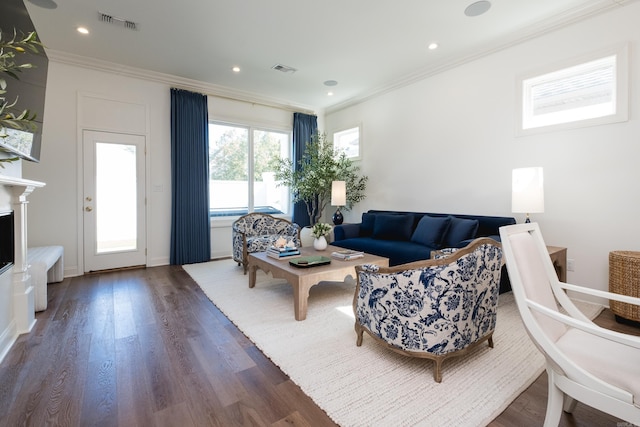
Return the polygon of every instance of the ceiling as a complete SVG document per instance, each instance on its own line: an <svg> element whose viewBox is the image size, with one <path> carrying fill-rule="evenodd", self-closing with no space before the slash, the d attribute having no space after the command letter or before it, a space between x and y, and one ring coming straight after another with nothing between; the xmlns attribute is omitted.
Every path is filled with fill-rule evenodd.
<svg viewBox="0 0 640 427"><path fill-rule="evenodd" d="M39 0L25 0L25 4L50 58L60 53L77 55L205 83L208 93L233 93L240 99L249 99L315 110L334 109L416 80L536 35L627 3L623 0L492 0L490 10L472 18L463 12L474 0L253 0L56 0L57 8L47 9L35 5ZM295 68L294 73L285 73L271 69L276 63ZM99 21L99 12L114 16L114 24ZM137 30L128 29L119 19L136 23ZM77 26L87 26L89 35L78 34ZM438 42L438 49L428 50L428 44ZM325 86L326 80L335 80L337 85ZM231 71L234 66L240 67L240 72Z"/></svg>

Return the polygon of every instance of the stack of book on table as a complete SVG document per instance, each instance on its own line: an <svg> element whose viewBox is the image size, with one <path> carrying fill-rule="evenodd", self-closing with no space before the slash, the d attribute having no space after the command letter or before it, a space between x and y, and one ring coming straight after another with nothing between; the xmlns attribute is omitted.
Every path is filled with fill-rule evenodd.
<svg viewBox="0 0 640 427"><path fill-rule="evenodd" d="M296 247L288 247L290 246L280 247L270 246L266 252L269 257L280 259L300 255L300 250Z"/></svg>
<svg viewBox="0 0 640 427"><path fill-rule="evenodd" d="M336 259L345 260L350 260L364 257L364 252L362 251L351 250L345 249L346 250L341 250L332 252L331 256Z"/></svg>

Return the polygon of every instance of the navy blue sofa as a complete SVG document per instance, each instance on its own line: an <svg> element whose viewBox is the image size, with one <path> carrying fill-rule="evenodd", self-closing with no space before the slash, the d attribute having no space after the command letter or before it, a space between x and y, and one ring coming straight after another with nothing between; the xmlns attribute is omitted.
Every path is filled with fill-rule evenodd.
<svg viewBox="0 0 640 427"><path fill-rule="evenodd" d="M330 244L343 248L362 251L389 258L389 265L393 266L431 258L431 251L449 247L462 248L477 237L489 237L499 241L499 227L517 223L513 217L488 216L377 210L371 210L362 214L362 222L338 225L334 227L334 241ZM510 290L506 269L503 268L500 293Z"/></svg>

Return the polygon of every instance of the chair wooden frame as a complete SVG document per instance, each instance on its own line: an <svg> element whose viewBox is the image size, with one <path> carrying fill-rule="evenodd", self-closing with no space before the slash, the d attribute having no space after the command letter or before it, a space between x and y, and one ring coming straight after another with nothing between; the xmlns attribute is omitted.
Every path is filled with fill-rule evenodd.
<svg viewBox="0 0 640 427"><path fill-rule="evenodd" d="M560 282L549 256L537 222L500 227L500 235L507 268L516 302L525 327L532 340L544 355L547 361L546 368L548 375L548 399L544 427L558 426L563 410L571 414L577 401L634 424L640 425L640 395L635 404L633 393L598 377L577 364L556 345L556 341L550 338L544 325L540 320L550 318L560 322L568 328L573 328L603 340L607 340L618 343L633 352L640 354L640 337L627 335L599 327L581 313L571 301L566 292L571 291L578 295L585 295L623 302L640 306L640 299L613 293ZM543 268L550 291L557 303L565 310L566 314L535 301L528 295L523 272L530 268L523 260L524 253L523 244L530 248L535 244L535 252Z"/></svg>

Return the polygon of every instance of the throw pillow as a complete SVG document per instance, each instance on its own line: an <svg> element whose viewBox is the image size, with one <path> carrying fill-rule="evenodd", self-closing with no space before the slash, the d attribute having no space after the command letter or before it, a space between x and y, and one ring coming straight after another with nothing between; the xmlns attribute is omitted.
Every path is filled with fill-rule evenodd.
<svg viewBox="0 0 640 427"><path fill-rule="evenodd" d="M463 240L472 239L475 237L479 224L479 220L464 219L455 217L451 217L451 221L444 240L444 245L451 247L455 246Z"/></svg>
<svg viewBox="0 0 640 427"><path fill-rule="evenodd" d="M395 214L382 214L376 216L372 237L376 239L389 240L396 240L409 241L412 235L413 221L413 215Z"/></svg>
<svg viewBox="0 0 640 427"><path fill-rule="evenodd" d="M416 228L411 237L411 241L417 243L436 249L441 247L442 240L449 226L451 220L451 216L443 217L432 217L428 215L424 215L420 220Z"/></svg>
<svg viewBox="0 0 640 427"><path fill-rule="evenodd" d="M360 229L359 236L364 237L370 237L373 233L376 216L376 214L370 213L362 213L362 220L360 225Z"/></svg>

